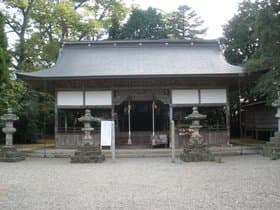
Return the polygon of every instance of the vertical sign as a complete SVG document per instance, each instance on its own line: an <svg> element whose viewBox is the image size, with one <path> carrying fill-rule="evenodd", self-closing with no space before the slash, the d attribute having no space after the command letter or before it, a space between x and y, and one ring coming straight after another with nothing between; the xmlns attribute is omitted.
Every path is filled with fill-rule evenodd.
<svg viewBox="0 0 280 210"><path fill-rule="evenodd" d="M110 121L101 121L101 146L111 146L112 138L112 122Z"/></svg>

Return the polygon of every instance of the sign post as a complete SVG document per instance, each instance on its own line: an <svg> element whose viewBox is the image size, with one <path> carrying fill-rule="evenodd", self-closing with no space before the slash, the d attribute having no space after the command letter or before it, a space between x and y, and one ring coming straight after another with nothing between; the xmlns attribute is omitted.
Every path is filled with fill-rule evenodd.
<svg viewBox="0 0 280 210"><path fill-rule="evenodd" d="M112 157L113 162L114 162L116 158L115 157L115 152L116 154L115 147L115 123L116 122L112 121L112 127L111 125L112 133L111 131L112 136L111 139L111 143Z"/></svg>
<svg viewBox="0 0 280 210"><path fill-rule="evenodd" d="M171 122L171 143L172 157L172 163L175 163L175 124L173 119Z"/></svg>

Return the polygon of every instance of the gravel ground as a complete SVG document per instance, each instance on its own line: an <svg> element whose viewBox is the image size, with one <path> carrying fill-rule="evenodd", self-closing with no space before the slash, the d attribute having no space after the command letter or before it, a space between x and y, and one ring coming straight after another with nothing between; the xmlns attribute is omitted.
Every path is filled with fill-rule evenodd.
<svg viewBox="0 0 280 210"><path fill-rule="evenodd" d="M0 209L22 209L26 210L41 209L63 209L67 210L92 209L196 209L280 209L280 160L272 161L261 156L237 156L223 158L223 163L208 162L196 163L184 163L178 160L173 165L168 158L142 158L118 159L114 164L110 159L102 164L70 164L68 159L40 159L33 158L17 163L0 163Z"/></svg>

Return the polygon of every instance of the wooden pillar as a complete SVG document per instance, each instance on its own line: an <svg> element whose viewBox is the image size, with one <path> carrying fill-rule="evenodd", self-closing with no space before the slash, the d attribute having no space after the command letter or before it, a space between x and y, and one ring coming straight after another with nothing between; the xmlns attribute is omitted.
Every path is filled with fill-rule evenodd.
<svg viewBox="0 0 280 210"><path fill-rule="evenodd" d="M57 143L58 139L57 135L58 131L58 114L57 99L57 91L55 91L55 96L54 111L54 128L55 142L57 147L58 141Z"/></svg>
<svg viewBox="0 0 280 210"><path fill-rule="evenodd" d="M153 99L152 106L152 135L154 138L155 134L155 102Z"/></svg>
<svg viewBox="0 0 280 210"><path fill-rule="evenodd" d="M171 104L169 104L169 139L171 140L172 136L172 128L173 114L173 108ZM170 148L172 145L171 146L171 141L169 142L170 146L169 144ZM175 143L175 139L174 137L174 141Z"/></svg>
<svg viewBox="0 0 280 210"><path fill-rule="evenodd" d="M55 123L55 137L56 147L58 143L57 140L58 142L58 135L57 137L58 131L58 110L56 102L55 103L54 113Z"/></svg>
<svg viewBox="0 0 280 210"><path fill-rule="evenodd" d="M111 139L111 146L112 156L112 160L115 161L115 153L116 155L115 148L115 123L112 119L112 129L111 136L112 134Z"/></svg>
<svg viewBox="0 0 280 210"><path fill-rule="evenodd" d="M175 163L175 124L173 119L170 124L171 126L171 142L172 158L172 163Z"/></svg>
<svg viewBox="0 0 280 210"><path fill-rule="evenodd" d="M115 110L114 105L112 105L111 112L111 117L112 121L116 120L114 119L115 117L114 116L115 112L114 114Z"/></svg>
<svg viewBox="0 0 280 210"><path fill-rule="evenodd" d="M67 115L64 111L64 130L66 134L68 131L68 122Z"/></svg>
<svg viewBox="0 0 280 210"><path fill-rule="evenodd" d="M131 103L129 99L128 104L128 144L131 145L132 144L131 133Z"/></svg>
<svg viewBox="0 0 280 210"><path fill-rule="evenodd" d="M227 135L228 136L227 143L229 146L230 142L230 108L229 103L227 103L226 108L226 121Z"/></svg>
<svg viewBox="0 0 280 210"><path fill-rule="evenodd" d="M46 158L46 135L47 137L46 130L46 112L44 112L43 121L43 135L42 135L44 139L44 158ZM46 93L47 85L46 81L44 81L44 93ZM46 98L47 97L44 97L44 103Z"/></svg>
<svg viewBox="0 0 280 210"><path fill-rule="evenodd" d="M255 131L255 136L256 140L259 140L259 133L257 129Z"/></svg>
<svg viewBox="0 0 280 210"><path fill-rule="evenodd" d="M240 79L238 79L238 90L239 94L238 99L238 104L239 120L239 128L240 130L239 133L241 139L243 137L242 122L241 103L240 98L241 100L241 90L240 83Z"/></svg>
<svg viewBox="0 0 280 210"><path fill-rule="evenodd" d="M112 134L111 139L112 139L111 143L112 157L113 162L115 159L115 150L116 138L115 131L116 133L115 122L115 109L114 105L112 105L111 112L112 129Z"/></svg>

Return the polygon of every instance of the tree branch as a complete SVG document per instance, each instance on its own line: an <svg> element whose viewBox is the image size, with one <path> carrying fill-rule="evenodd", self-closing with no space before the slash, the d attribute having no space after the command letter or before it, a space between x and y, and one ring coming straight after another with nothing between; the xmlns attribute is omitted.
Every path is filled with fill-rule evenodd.
<svg viewBox="0 0 280 210"><path fill-rule="evenodd" d="M20 24L15 22L16 21L12 22L7 18L6 19L5 23L6 21L6 23L13 31L14 32L19 36L20 36L20 32L18 31L16 26L12 24L15 24L19 26L20 26Z"/></svg>
<svg viewBox="0 0 280 210"><path fill-rule="evenodd" d="M86 0L81 1L78 5L77 4L74 8L74 10L76 10L82 6L84 6L82 5L88 1Z"/></svg>

